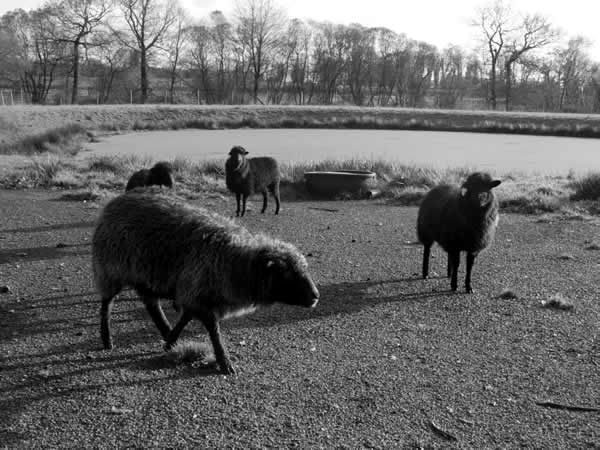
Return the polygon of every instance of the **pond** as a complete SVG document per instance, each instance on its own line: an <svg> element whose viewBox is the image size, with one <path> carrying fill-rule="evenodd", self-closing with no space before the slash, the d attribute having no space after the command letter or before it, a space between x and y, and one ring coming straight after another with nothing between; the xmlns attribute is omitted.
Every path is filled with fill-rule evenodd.
<svg viewBox="0 0 600 450"><path fill-rule="evenodd" d="M382 160L442 168L467 166L499 173L515 170L526 172L565 174L570 170L580 173L600 169L600 141L595 139L475 133L390 130L267 129L237 129L233 130L190 130L142 132L105 137L101 142L89 144L86 156L95 155L133 154L141 156L148 156L155 160L182 157L193 160L216 159L225 159L230 148L235 145L241 145L249 151L251 156L273 156L281 162L300 162L330 159L340 160L353 158Z"/></svg>

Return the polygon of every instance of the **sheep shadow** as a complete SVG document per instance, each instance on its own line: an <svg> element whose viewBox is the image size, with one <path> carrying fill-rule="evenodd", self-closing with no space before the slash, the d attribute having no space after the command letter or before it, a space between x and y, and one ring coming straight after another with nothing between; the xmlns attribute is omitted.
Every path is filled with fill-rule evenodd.
<svg viewBox="0 0 600 450"><path fill-rule="evenodd" d="M307 320L315 320L343 314L354 314L366 308L385 303L410 302L418 302L437 297L447 297L461 294L448 289L431 291L415 290L414 282L425 281L420 277L416 276L382 281L344 282L319 286L320 300L315 309L295 308L294 313L290 314L289 305L276 305L256 314L227 321L227 327L233 328L254 327L268 327Z"/></svg>
<svg viewBox="0 0 600 450"><path fill-rule="evenodd" d="M42 226L25 228L14 228L12 229L0 230L0 233L30 233L43 232L65 230L81 228L91 228L95 226L95 221L80 221L82 222L63 223L51 225Z"/></svg>
<svg viewBox="0 0 600 450"><path fill-rule="evenodd" d="M27 261L36 261L56 259L67 257L77 256L90 255L90 243L79 243L77 244L62 244L51 247L44 246L40 247L21 248L0 250L0 264L4 264L12 262ZM76 250L80 248L88 248L85 250Z"/></svg>

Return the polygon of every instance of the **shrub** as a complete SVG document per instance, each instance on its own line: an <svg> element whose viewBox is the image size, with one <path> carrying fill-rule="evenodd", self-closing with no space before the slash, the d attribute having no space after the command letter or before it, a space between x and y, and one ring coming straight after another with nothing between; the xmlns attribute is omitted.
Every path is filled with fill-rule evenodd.
<svg viewBox="0 0 600 450"><path fill-rule="evenodd" d="M600 173L596 172L597 173L591 173L572 182L571 186L575 192L571 196L571 200L596 200L600 199Z"/></svg>

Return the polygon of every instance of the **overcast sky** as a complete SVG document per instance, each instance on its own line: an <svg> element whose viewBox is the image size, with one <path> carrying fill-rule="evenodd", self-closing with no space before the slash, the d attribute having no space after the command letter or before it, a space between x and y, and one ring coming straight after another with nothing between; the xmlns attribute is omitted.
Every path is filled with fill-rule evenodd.
<svg viewBox="0 0 600 450"><path fill-rule="evenodd" d="M414 1L386 0L273 0L287 12L290 17L306 18L343 24L358 23L367 26L383 26L414 39L423 40L437 46L441 49L450 44L456 44L468 50L473 48L478 35L468 22L474 17L476 9L488 2L484 0L418 0ZM513 9L520 11L533 13L538 12L548 17L553 25L561 28L567 36L582 35L594 42L589 54L595 61L600 61L600 0L512 0ZM193 17L207 17L210 12L219 9L229 16L235 0L180 0ZM32 9L42 4L41 0L0 0L0 14L15 8Z"/></svg>

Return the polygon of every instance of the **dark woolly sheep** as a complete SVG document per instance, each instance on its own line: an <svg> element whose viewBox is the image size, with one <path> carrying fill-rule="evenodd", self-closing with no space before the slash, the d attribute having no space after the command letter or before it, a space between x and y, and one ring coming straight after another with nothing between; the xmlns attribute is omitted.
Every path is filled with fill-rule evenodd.
<svg viewBox="0 0 600 450"><path fill-rule="evenodd" d="M430 250L433 243L437 242L448 254L447 276L451 278L451 290L457 290L457 274L460 262L460 251L466 251L466 272L465 287L467 293L472 293L471 274L475 258L478 254L492 243L498 222L498 201L492 189L500 184L501 180L493 180L488 173L475 172L468 176L462 187L447 185L440 185L432 189L425 197L420 207L418 216L417 231L419 240L424 246L422 274L425 279L428 275Z"/></svg>
<svg viewBox="0 0 600 450"><path fill-rule="evenodd" d="M106 350L112 348L110 318L113 299L126 286L133 287L139 294L152 318L166 342L167 349L173 346L184 327L193 318L200 320L208 331L220 369L225 375L235 372L220 339L219 323L221 319L251 312L257 308L277 302L314 308L320 295L308 272L306 260L293 245L259 234L252 234L232 221L216 214L186 204L170 195L136 190L113 199L104 209L95 229L92 245L92 259L95 282L101 298L101 339ZM160 305L158 298L172 299L182 314L172 330Z"/></svg>
<svg viewBox="0 0 600 450"><path fill-rule="evenodd" d="M244 216L246 209L246 201L249 196L258 192L262 193L263 199L263 205L261 213L264 213L267 207L267 191L271 192L275 200L276 204L275 214L278 214L280 209L280 194L279 190L280 178L280 174L278 164L274 158L268 157L262 157L246 158L247 152L242 146L234 146L229 153L230 157L227 160L225 165L226 175L226 184L229 190L236 194L236 199L237 205L236 216L240 216L240 198L242 198L242 203L241 216Z"/></svg>
<svg viewBox="0 0 600 450"><path fill-rule="evenodd" d="M153 185L164 186L172 188L174 184L174 179L172 173L172 166L167 162L157 162L152 168L139 170L132 175L129 180L126 187L126 191L129 191L135 188L149 186Z"/></svg>

